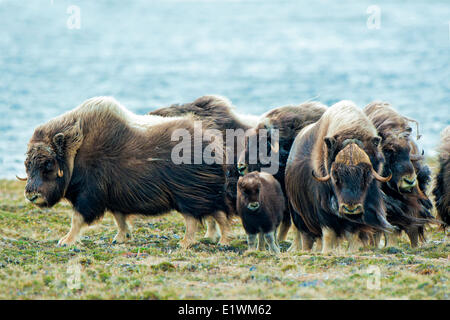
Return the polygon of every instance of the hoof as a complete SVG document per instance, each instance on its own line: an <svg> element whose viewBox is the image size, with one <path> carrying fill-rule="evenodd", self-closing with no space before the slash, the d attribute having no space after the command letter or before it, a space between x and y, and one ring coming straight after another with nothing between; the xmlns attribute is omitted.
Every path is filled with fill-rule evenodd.
<svg viewBox="0 0 450 320"><path fill-rule="evenodd" d="M179 246L183 249L185 250L190 248L194 243L193 242L181 240L179 243Z"/></svg>
<svg viewBox="0 0 450 320"><path fill-rule="evenodd" d="M58 242L57 247L64 247L76 244L74 240L69 240L68 237L64 236L66 237L61 238Z"/></svg>
<svg viewBox="0 0 450 320"><path fill-rule="evenodd" d="M131 239L131 234L129 233L117 233L112 242L112 244L119 244L127 242L127 240Z"/></svg>

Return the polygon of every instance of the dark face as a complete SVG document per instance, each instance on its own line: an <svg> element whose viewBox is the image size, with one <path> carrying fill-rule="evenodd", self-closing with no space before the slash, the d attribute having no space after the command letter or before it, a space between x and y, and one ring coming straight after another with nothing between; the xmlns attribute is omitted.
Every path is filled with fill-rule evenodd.
<svg viewBox="0 0 450 320"><path fill-rule="evenodd" d="M238 192L239 196L243 201L243 202L249 210L254 211L258 210L260 206L260 193L261 183L258 177L254 173L250 173L244 177L240 177L238 181Z"/></svg>
<svg viewBox="0 0 450 320"><path fill-rule="evenodd" d="M413 188L417 186L417 179L415 171L412 163L410 157L411 148L410 148L409 144L402 143L404 144L390 144L383 147L383 152L385 159L385 163L384 168L385 172L392 171L392 179L388 183L392 188L398 190L403 193L403 192L407 193L411 192Z"/></svg>
<svg viewBox="0 0 450 320"><path fill-rule="evenodd" d="M373 178L371 172L371 168L369 164L365 163L360 163L356 165L348 165L340 163L333 163L331 170L331 179L334 190L337 197L339 210L339 214L361 214L364 210L364 201L366 197L369 184L371 183Z"/></svg>
<svg viewBox="0 0 450 320"><path fill-rule="evenodd" d="M27 183L25 189L25 196L27 200L40 207L50 207L57 203L63 196L65 180L64 175L64 168L57 161L56 153L48 146L42 143L37 143L30 147L27 153L27 159L25 160L25 164L27 175Z"/></svg>

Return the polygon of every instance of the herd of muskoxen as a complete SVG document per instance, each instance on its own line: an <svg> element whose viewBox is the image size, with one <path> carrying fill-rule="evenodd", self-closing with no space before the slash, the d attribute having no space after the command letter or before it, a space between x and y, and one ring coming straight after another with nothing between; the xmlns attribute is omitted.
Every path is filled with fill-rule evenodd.
<svg viewBox="0 0 450 320"><path fill-rule="evenodd" d="M374 102L361 109L350 101L340 101L329 108L318 102L306 102L299 105L278 107L259 117L237 114L225 97L203 96L192 102L161 108L144 115L135 115L111 97L100 97L89 99L76 108L36 128L28 146L25 164L27 174L25 192L27 200L40 207L51 207L64 198L74 206L70 231L59 241L58 245L73 245L82 228L98 220L108 211L112 214L119 230L113 242L122 243L132 236L126 218L131 215L154 216L176 211L185 218L186 232L180 246L187 248L194 243L198 222L206 222L206 237L225 246L232 238L230 224L235 217L240 218L247 235L249 249L268 247L271 252L280 253L279 242L285 240L293 222L295 233L290 250L315 250L332 253L345 238L349 251L364 246L394 245L404 230L413 248L425 241L425 229L430 223L445 228L450 222L450 126L443 131L439 154L439 168L431 191L432 173L415 141L420 138L418 122L400 114L387 102ZM218 133L212 137L197 134L196 129L209 130ZM186 161L174 162L174 149L178 151ZM437 217L432 216L433 204L428 196L434 194ZM219 138L232 132L231 145ZM270 161L260 158L262 149L270 156ZM202 159L196 159L196 149L200 148ZM176 132L185 133L180 149L180 137ZM416 125L416 138L411 123ZM258 154L251 154L255 146ZM242 140L236 132L244 134Z"/></svg>

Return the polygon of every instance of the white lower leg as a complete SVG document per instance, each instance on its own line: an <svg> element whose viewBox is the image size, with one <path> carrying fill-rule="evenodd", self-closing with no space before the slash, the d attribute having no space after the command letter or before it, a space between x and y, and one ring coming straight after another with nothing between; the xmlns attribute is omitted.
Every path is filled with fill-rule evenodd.
<svg viewBox="0 0 450 320"><path fill-rule="evenodd" d="M300 251L301 249L301 233L295 226L294 228L294 237L293 241L291 245L287 251L290 252Z"/></svg>
<svg viewBox="0 0 450 320"><path fill-rule="evenodd" d="M113 213L113 216L115 220L115 222L118 228L118 232L114 238L113 243L121 243L125 242L129 239L131 238L131 233L128 225L126 220L126 216L120 213Z"/></svg>
<svg viewBox="0 0 450 320"><path fill-rule="evenodd" d="M275 235L273 231L272 232L266 233L264 234L264 238L266 242L269 247L270 252L277 254L281 253L280 252L280 250L275 240Z"/></svg>
<svg viewBox="0 0 450 320"><path fill-rule="evenodd" d="M332 251L336 244L336 233L331 229L327 227L323 227L322 230L322 253L328 253Z"/></svg>
<svg viewBox="0 0 450 320"><path fill-rule="evenodd" d="M184 238L180 241L180 245L183 249L187 249L195 243L195 235L197 230L198 224L198 220L193 217L189 215L183 215L183 216L185 220L186 230Z"/></svg>
<svg viewBox="0 0 450 320"><path fill-rule="evenodd" d="M206 225L207 229L204 237L207 238L211 239L214 243L218 242L220 238L220 231L216 222L214 218L212 217L207 217L205 220Z"/></svg>
<svg viewBox="0 0 450 320"><path fill-rule="evenodd" d="M62 238L59 240L58 245L59 246L71 245L75 243L80 233L82 228L85 224L83 216L78 212L74 211L72 216L71 227L70 231Z"/></svg>

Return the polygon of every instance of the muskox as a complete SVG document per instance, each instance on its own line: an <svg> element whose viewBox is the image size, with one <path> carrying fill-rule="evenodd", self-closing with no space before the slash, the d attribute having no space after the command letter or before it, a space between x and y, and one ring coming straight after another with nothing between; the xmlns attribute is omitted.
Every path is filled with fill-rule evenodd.
<svg viewBox="0 0 450 320"><path fill-rule="evenodd" d="M151 216L159 215L175 210L182 214L186 223L186 234L180 245L187 247L193 243L197 221L207 216L212 216L216 218L222 230L222 243L227 243L229 231L226 221L229 211L226 204L224 188L225 178L224 166L216 161L216 156L222 154L222 146L211 142L214 152L203 154L203 160L200 164L174 161L172 151L177 150L184 155L191 153L195 156L196 152L194 146L200 146L204 152L207 142L202 136L193 135L194 119L190 116L178 118L165 118L154 116L137 116L126 109L111 97L98 97L87 100L75 109L55 118L36 128L28 146L26 161L27 182L25 190L25 197L39 207L51 207L63 198L67 199L74 207L70 232L59 241L59 245L69 245L75 242L83 225L92 223L102 217L107 210L112 213L119 229L114 241L123 241L130 235L126 219L127 215L136 214ZM180 143L177 129L187 137Z"/></svg>
<svg viewBox="0 0 450 320"><path fill-rule="evenodd" d="M227 203L231 209L232 213L235 213L236 198L237 192L236 187L239 176L236 166L238 156L244 147L244 140L238 137L243 137L245 132L257 124L257 117L250 115L245 115L234 113L232 103L224 97L212 95L199 97L192 102L181 104L175 104L168 107L163 107L152 111L147 114L165 117L184 116L189 114L193 115L196 119L207 121L211 123L212 128L222 131L223 139L227 153L227 158L229 162L226 167L226 184L225 186ZM207 230L205 236L215 242L219 240L220 234L214 219L208 218L206 220ZM231 144L229 138L227 141L227 134L233 139Z"/></svg>
<svg viewBox="0 0 450 320"><path fill-rule="evenodd" d="M432 203L425 194L427 186L431 179L431 170L424 162L423 155L419 153L418 148L411 135L412 129L409 124L412 120L401 115L397 112L387 102L373 102L364 109L365 113L372 122L382 140L381 147L385 159L383 174L392 173L392 178L387 182L381 185L385 200L387 216L388 221L399 229L397 235L403 230L408 236L412 247L416 247L419 240L425 241L424 228L427 223L435 221L431 213ZM393 238L388 236L385 242L392 242Z"/></svg>
<svg viewBox="0 0 450 320"><path fill-rule="evenodd" d="M238 169L242 175L251 171L260 171L270 167L274 167L278 170L273 174L280 184L285 195L285 174L286 164L290 150L296 136L304 127L317 121L326 110L326 106L318 102L305 102L296 106L285 106L276 108L264 114L258 124L246 138L245 143L245 150L240 156L238 165ZM261 147L271 152L270 159L277 162L276 164L272 163L264 164L259 158L252 162L250 153L252 137L254 135L254 142L259 153ZM283 215L283 220L278 237L279 242L285 240L291 224L291 215L287 206L288 201L286 197L286 210ZM267 133L266 142L268 146L260 146L260 135L261 132ZM273 136L274 130L278 130L278 137Z"/></svg>
<svg viewBox="0 0 450 320"><path fill-rule="evenodd" d="M438 218L444 222L444 228L450 225L450 126L447 126L443 131L441 135L441 144L439 150L439 167L438 172L436 178L435 185L433 189L433 194L435 198L435 202Z"/></svg>
<svg viewBox="0 0 450 320"><path fill-rule="evenodd" d="M301 241L303 250L311 250L315 240L321 237L322 252L329 252L341 236L347 237L352 245L358 242L360 232L368 233L380 230L389 230L393 228L386 220L382 194L377 181L386 182L390 177L382 177L378 172L384 160L379 146L381 139L377 134L375 127L359 108L349 101L341 101L326 110L319 120L303 129L297 136L291 149L286 168L286 191L291 209L293 222L298 231L290 250L298 249Z"/></svg>
<svg viewBox="0 0 450 320"><path fill-rule="evenodd" d="M267 173L254 171L239 178L238 182L237 209L238 213L242 220L243 226L247 234L248 243L249 249L256 249L263 250L265 241L269 247L270 251L274 253L281 252L275 240L277 228L279 226L285 211L285 199L279 182L271 175ZM257 246L256 238L259 234L259 241Z"/></svg>

